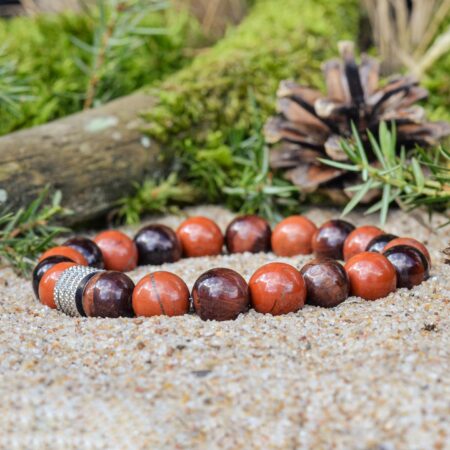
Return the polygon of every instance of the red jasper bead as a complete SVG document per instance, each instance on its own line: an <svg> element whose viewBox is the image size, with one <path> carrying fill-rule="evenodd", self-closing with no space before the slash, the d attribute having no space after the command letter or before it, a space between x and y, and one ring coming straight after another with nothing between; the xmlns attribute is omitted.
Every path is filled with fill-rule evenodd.
<svg viewBox="0 0 450 450"><path fill-rule="evenodd" d="M292 256L300 254L310 254L312 251L312 239L317 229L314 223L305 217L298 215L294 216L291 216L278 223L272 234L272 247L275 254L279 256Z"/></svg>
<svg viewBox="0 0 450 450"><path fill-rule="evenodd" d="M104 267L103 257L100 249L96 243L92 240L81 236L77 236L70 239L63 243L63 246L67 246L76 250L83 255L86 260L88 265L94 267L101 269Z"/></svg>
<svg viewBox="0 0 450 450"><path fill-rule="evenodd" d="M326 307L334 307L346 300L349 294L349 281L345 269L338 261L326 258L312 260L304 266L301 270L306 286L307 295L306 299L306 303L317 306Z"/></svg>
<svg viewBox="0 0 450 450"><path fill-rule="evenodd" d="M289 264L275 262L269 263L259 268L252 276L249 282L251 304L256 311L263 313L268 313L274 315L279 315L297 311L303 307L306 299L306 287L302 276L299 271Z"/></svg>
<svg viewBox="0 0 450 450"><path fill-rule="evenodd" d="M94 241L101 250L103 257L105 269L110 270L124 272L133 270L137 266L138 258L138 254L136 246L132 239L122 232L114 230L108 230L98 234L94 239Z"/></svg>
<svg viewBox="0 0 450 450"><path fill-rule="evenodd" d="M63 256L68 258L76 263L76 264L85 266L88 265L85 257L78 251L70 247L64 246L58 246L50 249L43 253L39 259L39 262L51 256Z"/></svg>
<svg viewBox="0 0 450 450"><path fill-rule="evenodd" d="M429 277L429 265L427 260L421 251L414 247L405 245L397 245L385 251L384 256L391 262L395 269L397 274L397 287L402 288L404 287L410 289L423 281Z"/></svg>
<svg viewBox="0 0 450 450"><path fill-rule="evenodd" d="M430 268L432 265L430 253L423 243L413 238L405 237L400 237L391 241L385 246L384 251L386 251L391 248L398 245L405 245L409 246L414 247L421 252L426 258L429 264Z"/></svg>
<svg viewBox="0 0 450 450"><path fill-rule="evenodd" d="M271 248L271 228L267 221L260 217L255 215L245 215L235 218L228 226L225 235L225 242L229 253L238 253L249 252L254 253L265 252L269 252Z"/></svg>
<svg viewBox="0 0 450 450"><path fill-rule="evenodd" d="M343 220L330 220L322 225L313 236L312 243L313 251L317 257L326 257L339 260L343 260L343 248L344 242L347 237L355 228L352 224Z"/></svg>
<svg viewBox="0 0 450 450"><path fill-rule="evenodd" d="M189 298L190 296L188 288L185 282L178 276L172 273L164 271L157 271L147 275L138 282L134 290L132 300L133 308L136 315L149 317L159 315L176 316L183 315L189 312L190 302Z"/></svg>
<svg viewBox="0 0 450 450"><path fill-rule="evenodd" d="M32 278L32 284L33 290L37 299L39 299L39 285L42 278L46 272L57 264L63 262L74 262L68 258L64 256L51 256L39 262L36 266L33 271Z"/></svg>
<svg viewBox="0 0 450 450"><path fill-rule="evenodd" d="M41 303L51 308L56 309L56 305L54 299L54 289L57 282L64 271L70 267L77 265L73 262L61 262L56 264L45 273L40 281L38 290L39 294L39 299Z"/></svg>
<svg viewBox="0 0 450 450"><path fill-rule="evenodd" d="M378 253L370 252L363 252L352 257L345 265L345 269L349 278L351 295L358 296L366 300L375 300L386 296L395 290L397 281L395 268L386 257Z"/></svg>
<svg viewBox="0 0 450 450"><path fill-rule="evenodd" d="M183 222L178 228L176 233L181 244L183 253L187 257L215 256L221 253L224 241L222 233L220 229L215 222L205 217L191 217Z"/></svg>
<svg viewBox="0 0 450 450"><path fill-rule="evenodd" d="M151 224L141 229L136 235L134 240L138 250L138 261L139 265L160 265L164 263L170 263L178 261L181 257L181 246L175 233L172 229L164 225L158 224Z"/></svg>
<svg viewBox="0 0 450 450"><path fill-rule="evenodd" d="M106 317L110 318L125 317L134 317L132 306L132 297L134 286L133 282L125 273L110 271L96 273L87 283L83 291L82 302L83 309L87 317Z"/></svg>
<svg viewBox="0 0 450 450"><path fill-rule="evenodd" d="M195 310L202 320L215 320L220 321L237 319L238 315L248 310L249 304L249 298L248 285L242 276L233 270L225 268L215 268L203 273L195 282L192 292L193 303Z"/></svg>
<svg viewBox="0 0 450 450"><path fill-rule="evenodd" d="M373 252L382 253L388 243L394 239L396 239L398 236L391 234L381 234L372 239L367 246L365 250L365 251L369 251Z"/></svg>
<svg viewBox="0 0 450 450"><path fill-rule="evenodd" d="M362 226L355 229L349 234L345 240L343 248L343 252L344 260L346 261L357 254L366 251L366 248L370 241L377 236L383 234L383 231L377 227L373 226Z"/></svg>

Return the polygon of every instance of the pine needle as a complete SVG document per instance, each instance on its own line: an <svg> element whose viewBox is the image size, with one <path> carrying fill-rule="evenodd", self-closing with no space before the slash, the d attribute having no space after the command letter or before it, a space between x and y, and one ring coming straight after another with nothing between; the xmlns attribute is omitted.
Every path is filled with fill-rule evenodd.
<svg viewBox="0 0 450 450"><path fill-rule="evenodd" d="M133 53L137 49L146 43L145 37L168 33L166 29L159 27L147 27L143 25L144 19L150 14L168 7L168 2L160 0L97 0L93 15L95 26L92 42L84 42L75 36L71 37L72 43L86 54L87 63L78 58L76 63L80 69L88 78L84 102L84 109L89 109L99 102L103 103L111 99L111 95L107 94L109 88L105 80L120 67ZM99 93L102 89L104 92L101 99Z"/></svg>
<svg viewBox="0 0 450 450"><path fill-rule="evenodd" d="M17 64L15 60L7 57L6 54L5 47L0 47L0 110L3 110L7 113L17 117L20 113L20 106L22 102L28 101L34 99L31 95L31 90L24 80L17 75Z"/></svg>

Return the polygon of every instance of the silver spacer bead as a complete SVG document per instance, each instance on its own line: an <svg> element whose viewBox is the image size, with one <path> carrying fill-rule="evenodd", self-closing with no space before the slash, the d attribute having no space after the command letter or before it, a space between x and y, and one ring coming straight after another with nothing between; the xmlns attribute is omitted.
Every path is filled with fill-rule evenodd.
<svg viewBox="0 0 450 450"><path fill-rule="evenodd" d="M81 316L81 315L77 307L76 297L77 289L86 277L94 273L103 271L96 268L84 266L80 266L71 266L62 273L55 286L53 295L57 309L70 316Z"/></svg>

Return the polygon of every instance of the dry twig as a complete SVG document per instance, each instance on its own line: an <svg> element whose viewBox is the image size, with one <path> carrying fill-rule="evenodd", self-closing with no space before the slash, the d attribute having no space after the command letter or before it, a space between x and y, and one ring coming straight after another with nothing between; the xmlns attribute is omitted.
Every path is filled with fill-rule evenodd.
<svg viewBox="0 0 450 450"><path fill-rule="evenodd" d="M411 7L409 8L406 0L363 0L369 16L372 26L375 42L384 61L384 68L386 72L393 72L404 66L419 78L431 67L433 63L450 50L450 27L437 36L439 29L450 13L450 0L411 0Z"/></svg>

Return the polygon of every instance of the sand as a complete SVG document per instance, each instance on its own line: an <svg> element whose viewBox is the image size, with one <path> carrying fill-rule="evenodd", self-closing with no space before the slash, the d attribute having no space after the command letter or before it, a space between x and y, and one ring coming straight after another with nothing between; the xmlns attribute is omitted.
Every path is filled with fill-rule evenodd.
<svg viewBox="0 0 450 450"><path fill-rule="evenodd" d="M434 235L406 214L397 212L390 217L386 231L415 237L426 242L435 261L430 279L412 290L399 290L382 300L367 302L353 297L332 310L307 306L298 313L275 317L251 312L232 322L203 322L194 315L172 318L159 317L146 319L74 319L42 306L34 300L29 280L17 278L10 269L0 270L0 449L282 449L441 450L450 448L450 338L450 266L444 264L440 252L450 240L449 229ZM300 266L311 257L277 258L272 254L244 254L184 260L163 267L182 276L190 286L203 271L218 266L234 268L248 279L256 268L266 261L281 260ZM216 207L191 208L187 213L209 215L225 227L233 214ZM334 210L311 210L307 215L318 223L338 215ZM355 223L374 223L377 219L354 215L349 218ZM151 269L142 266L129 275L136 281ZM175 227L183 218L173 216L157 219Z"/></svg>

